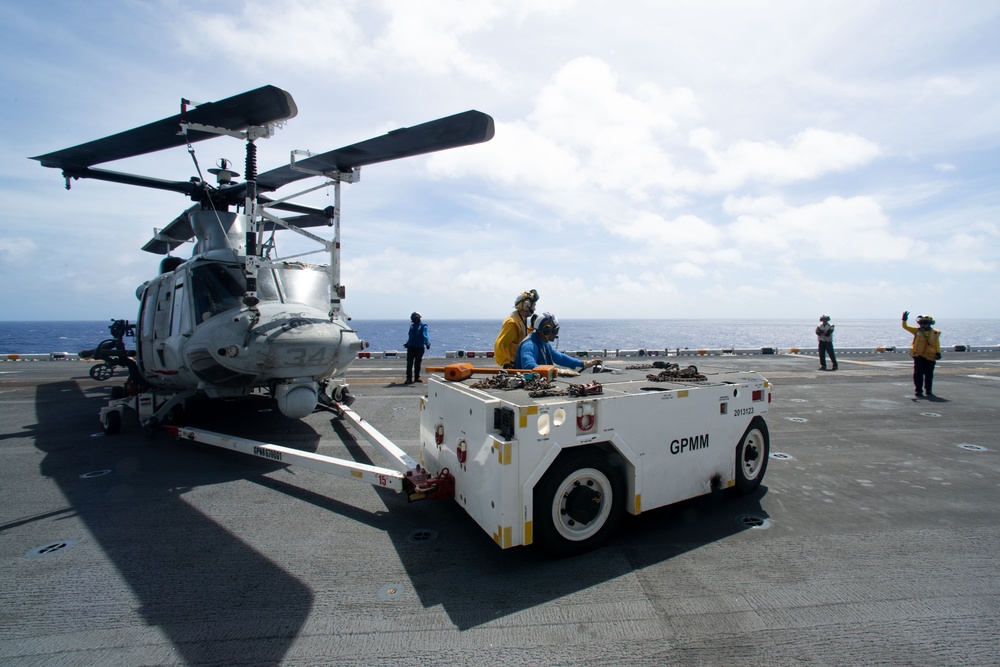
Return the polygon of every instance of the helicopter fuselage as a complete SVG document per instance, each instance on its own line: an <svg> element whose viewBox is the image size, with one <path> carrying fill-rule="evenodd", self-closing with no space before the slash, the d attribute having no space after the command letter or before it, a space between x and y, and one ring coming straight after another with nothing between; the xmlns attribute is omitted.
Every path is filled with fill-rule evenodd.
<svg viewBox="0 0 1000 667"><path fill-rule="evenodd" d="M260 269L257 276L259 301L252 309L242 301L246 288L244 258L216 259L197 256L145 283L136 291L141 302L137 326L137 362L144 379L155 387L172 390L196 389L211 398L248 395L256 389L268 389L277 400L281 413L298 419L313 411L322 384L345 369L366 346L341 313L331 314L329 303L330 281L326 266L280 261Z"/></svg>

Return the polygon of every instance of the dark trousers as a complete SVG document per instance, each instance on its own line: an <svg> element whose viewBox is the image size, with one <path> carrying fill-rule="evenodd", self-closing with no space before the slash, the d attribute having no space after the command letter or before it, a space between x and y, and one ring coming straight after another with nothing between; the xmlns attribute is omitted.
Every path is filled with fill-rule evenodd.
<svg viewBox="0 0 1000 667"><path fill-rule="evenodd" d="M832 341L819 341L819 345L818 349L820 360L820 364L822 368L826 368L826 355L829 354L833 369L838 369L838 364L834 353L834 349Z"/></svg>
<svg viewBox="0 0 1000 667"><path fill-rule="evenodd" d="M419 380L420 374L420 369L424 352L424 348L420 346L415 346L409 345L407 348L406 382L410 382Z"/></svg>
<svg viewBox="0 0 1000 667"><path fill-rule="evenodd" d="M920 394L924 392L930 396L932 393L933 375L936 361L927 359L922 357L914 357L914 367L913 378L916 394Z"/></svg>

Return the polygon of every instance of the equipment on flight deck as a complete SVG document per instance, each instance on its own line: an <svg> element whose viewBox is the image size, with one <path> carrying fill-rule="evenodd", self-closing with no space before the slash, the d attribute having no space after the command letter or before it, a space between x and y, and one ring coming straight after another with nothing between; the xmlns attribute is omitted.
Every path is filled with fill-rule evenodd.
<svg viewBox="0 0 1000 667"><path fill-rule="evenodd" d="M452 497L504 548L538 543L557 555L568 555L595 548L610 536L623 512L636 513L730 486L748 494L762 481L770 449L765 420L772 386L756 372L722 372L652 383L640 370L621 370L604 384L547 374L562 385L546 392L529 392L526 382L479 388L464 381L480 370L457 364L443 368L446 379L431 377L420 405L420 462L413 459L352 410L344 370L364 346L340 307L345 295L340 279L340 184L357 182L363 165L488 141L495 131L490 116L471 110L319 155L293 150L291 164L258 175L255 140L272 136L277 125L297 114L290 94L269 85L216 103L193 106L182 100L181 114L90 143L36 157L44 166L61 169L68 188L72 179L89 178L178 192L196 203L156 234L142 249L165 255L159 275L139 287L135 362L123 350L122 326L112 327L113 340L94 354L110 372L116 364L129 366L130 381L115 389L100 418L107 434L119 431L125 406L135 410L147 429L166 421L192 397L227 398L268 391L286 417L304 417L320 405L346 418L392 462L386 468L183 426L166 427L177 437L334 474L405 492L409 500ZM214 187L198 176L188 181L170 181L94 168L96 164L186 145L194 158L193 143L223 133L246 141L246 179L240 184L227 161L218 162ZM317 242L330 257L330 265L310 264L277 255L273 232L287 228ZM327 186L334 187L334 205L321 210L290 202L294 198ZM275 200L264 194L313 175L327 179L322 185ZM189 260L168 255L188 240L196 240ZM330 241L304 230L316 226L333 227ZM557 334L559 322L542 320L543 328ZM297 214L282 219L277 210Z"/></svg>
<svg viewBox="0 0 1000 667"><path fill-rule="evenodd" d="M257 171L257 140L272 137L276 129L298 113L290 93L273 86L266 86L216 102L196 105L182 99L177 115L98 140L32 158L46 167L61 169L68 190L73 180L87 178L182 193L196 203L158 231L142 250L164 255L159 275L137 287L136 362L139 382L129 381L100 413L107 434L119 431L125 406L136 410L147 429L177 414L189 398L231 398L264 391L274 398L281 413L295 419L311 414L319 401L351 403L344 372L365 346L342 309L345 290L340 281L340 185L359 181L361 166L489 141L494 135L493 118L473 110L406 128L319 155L292 150L290 164L261 173ZM174 181L95 168L99 164L186 145L198 174L188 180ZM221 134L245 141L245 180L238 183L227 159L207 171L217 177L215 186L204 180L192 144ZM274 232L286 228L320 245L312 251L279 258ZM335 205L320 209L291 202L295 198L332 185ZM275 200L266 194L315 175L325 179L320 185ZM316 252L328 252L329 264L304 263L297 258ZM169 255L186 241L195 241L190 259ZM305 230L310 227L332 227L330 240ZM113 369L105 358L102 373ZM278 211L294 214L279 218Z"/></svg>
<svg viewBox="0 0 1000 667"><path fill-rule="evenodd" d="M635 514L728 487L750 494L762 482L769 454L769 435L765 419L771 398L771 384L756 372L704 371L693 378L678 377L655 381L641 370L625 368L596 387L582 376L556 380L566 391L541 392L445 381L432 376L420 407L421 462L427 475L450 474L456 501L502 548L535 544L556 555L574 555L604 543L624 513Z"/></svg>
<svg viewBox="0 0 1000 667"><path fill-rule="evenodd" d="M458 363L440 367L425 367L426 372L443 372L446 380L451 381L459 381L467 379L474 374L498 374L498 368L478 368L466 363ZM503 373L524 374L533 373L551 380L559 374L557 366L543 365L532 369L503 369Z"/></svg>
<svg viewBox="0 0 1000 667"><path fill-rule="evenodd" d="M536 544L554 556L574 555L595 548L609 538L624 513L634 514L731 487L744 494L753 492L763 480L769 455L769 434L765 419L771 399L771 384L756 372L705 371L696 378L678 377L652 380L640 369L625 368L602 384L580 378L558 378L554 391L530 391L527 384L483 383L430 376L425 397L420 398L420 454L417 462L346 405L339 403L329 407L355 425L390 461L390 467L381 467L193 428L167 427L176 437L313 469L406 493L408 500L454 498L501 548ZM475 369L501 374L499 369Z"/></svg>

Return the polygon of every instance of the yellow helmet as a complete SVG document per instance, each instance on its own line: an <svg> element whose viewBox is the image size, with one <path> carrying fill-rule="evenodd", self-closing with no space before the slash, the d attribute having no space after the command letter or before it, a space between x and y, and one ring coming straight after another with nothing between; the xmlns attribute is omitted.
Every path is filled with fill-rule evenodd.
<svg viewBox="0 0 1000 667"><path fill-rule="evenodd" d="M514 308L520 308L521 304L526 300L536 304L539 299L539 296L536 290L533 289L528 291L523 292L515 299Z"/></svg>

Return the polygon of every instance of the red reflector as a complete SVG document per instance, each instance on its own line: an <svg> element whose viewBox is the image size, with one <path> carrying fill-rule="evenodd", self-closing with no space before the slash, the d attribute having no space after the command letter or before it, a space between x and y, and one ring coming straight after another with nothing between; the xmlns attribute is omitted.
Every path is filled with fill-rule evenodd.
<svg viewBox="0 0 1000 667"><path fill-rule="evenodd" d="M752 393L752 401L759 401L763 400L763 391L761 390L754 390Z"/></svg>

